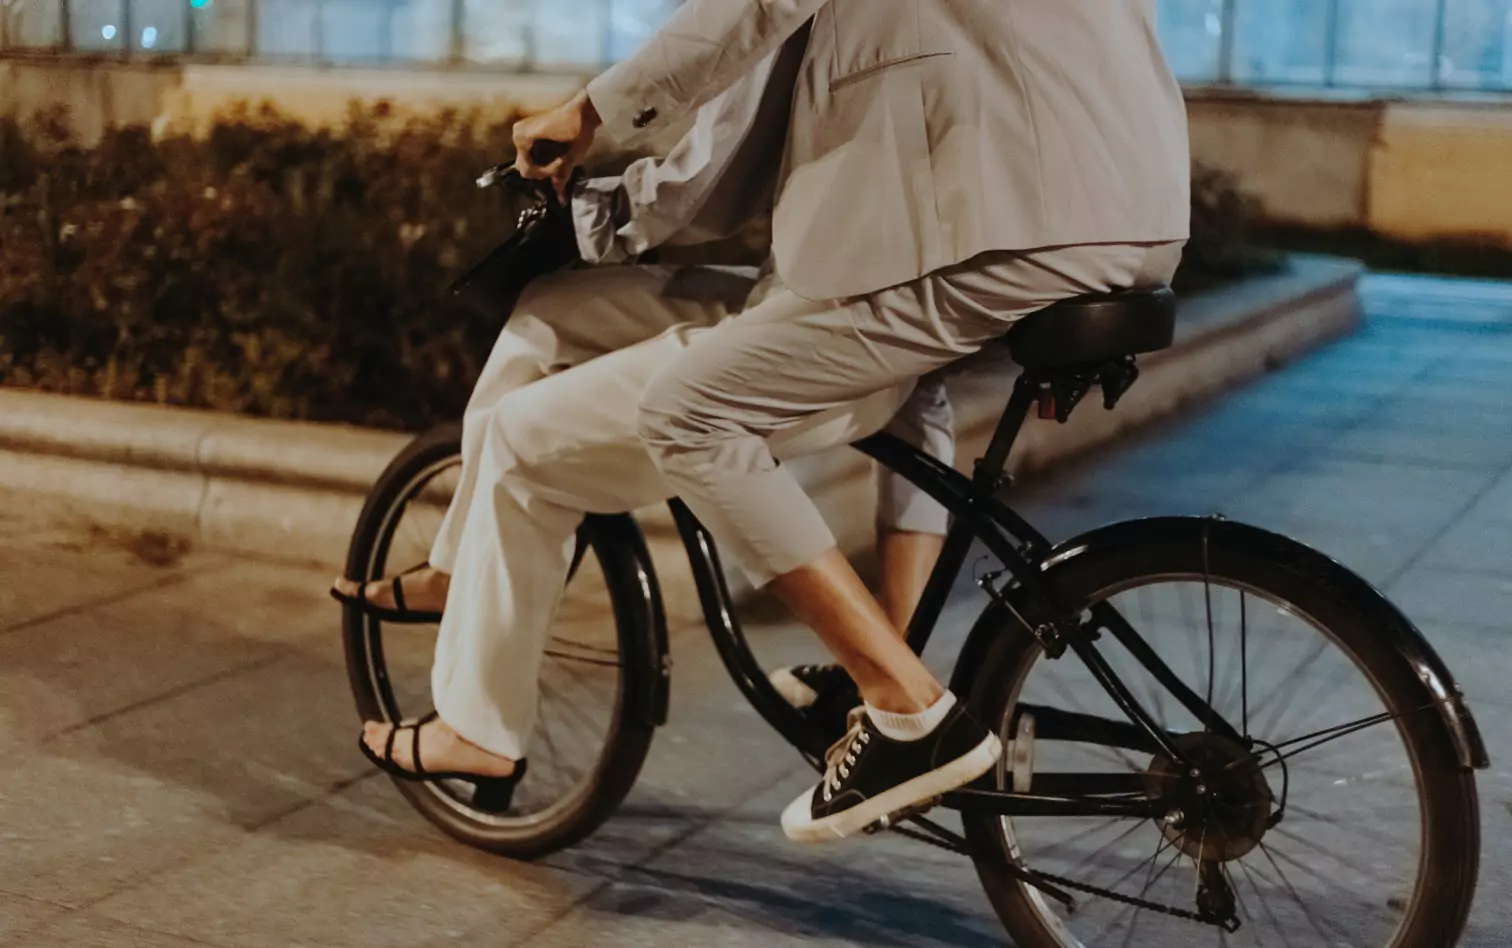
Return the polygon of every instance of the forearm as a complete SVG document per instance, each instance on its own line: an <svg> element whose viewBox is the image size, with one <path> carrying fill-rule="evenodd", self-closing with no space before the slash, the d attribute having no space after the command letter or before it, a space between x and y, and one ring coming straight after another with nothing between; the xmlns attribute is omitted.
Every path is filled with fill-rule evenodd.
<svg viewBox="0 0 1512 948"><path fill-rule="evenodd" d="M586 91L603 123L603 131L623 146L632 144L659 129L665 128L726 91L802 27L828 0L686 0L639 51L590 82Z"/></svg>
<svg viewBox="0 0 1512 948"><path fill-rule="evenodd" d="M621 263L660 245L709 242L731 234L769 203L784 142L793 85L806 42L807 30L761 60L728 89L701 107L690 130L664 158L646 158L632 163L620 177L593 179L585 182L572 203L582 258L593 263Z"/></svg>

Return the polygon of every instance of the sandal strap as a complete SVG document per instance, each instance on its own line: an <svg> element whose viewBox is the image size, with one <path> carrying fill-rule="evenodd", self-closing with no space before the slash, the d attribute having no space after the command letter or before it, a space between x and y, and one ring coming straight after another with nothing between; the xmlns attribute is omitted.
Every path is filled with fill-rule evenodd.
<svg viewBox="0 0 1512 948"><path fill-rule="evenodd" d="M409 611L406 605L402 588L402 577L404 574L394 576L391 582L391 589L396 608L400 612L405 612Z"/></svg>
<svg viewBox="0 0 1512 948"><path fill-rule="evenodd" d="M393 749L398 733L401 729L400 725L396 724L390 731L386 739L383 757L384 761L392 763L393 759Z"/></svg>
<svg viewBox="0 0 1512 948"><path fill-rule="evenodd" d="M412 734L411 744L412 752L412 763L415 773L422 777L426 777L427 773L421 759L420 748L420 735L421 727L427 721L423 720L411 726Z"/></svg>

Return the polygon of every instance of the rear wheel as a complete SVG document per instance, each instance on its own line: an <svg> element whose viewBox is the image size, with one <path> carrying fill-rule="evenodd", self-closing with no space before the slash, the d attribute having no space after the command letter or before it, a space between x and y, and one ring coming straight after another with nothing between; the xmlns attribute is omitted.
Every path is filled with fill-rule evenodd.
<svg viewBox="0 0 1512 948"><path fill-rule="evenodd" d="M1049 569L1050 582L1089 619L1100 602L1113 606L1186 686L1213 706L1239 733L1238 740L1213 734L1105 629L1095 645L1140 703L1202 771L1190 775L1127 727L1096 743L1078 721L1128 721L1074 653L1050 662L1038 642L997 606L984 613L977 634L997 634L969 693L973 708L999 730L1008 750L994 778L999 788L1078 795L1095 780L1112 796L1159 801L1160 817L1009 818L962 814L979 874L1003 923L1021 948L1127 945L1169 948L1190 945L1446 948L1460 936L1470 909L1479 856L1478 806L1473 775L1462 769L1436 707L1426 703L1414 667L1383 638L1369 611L1293 565L1274 561L1241 543L1178 542L1151 534L1146 541L1079 555ZM1098 891L1076 890L1074 911L1004 871L1005 859ZM1185 916L1204 908L1232 917L1236 932ZM1078 774L1057 786L1054 773Z"/></svg>
<svg viewBox="0 0 1512 948"><path fill-rule="evenodd" d="M470 845L514 858L533 858L581 841L609 817L633 785L648 751L654 727L632 700L656 668L648 646L652 635L646 590L653 584L635 555L633 525L621 518L587 518L580 530L577 562L549 636L541 670L539 715L528 753L530 771L517 788L509 811L499 814L473 805L471 784L459 780L421 783L394 781L399 790L420 813L450 835ZM376 485L356 526L345 575L366 582L425 562L461 475L460 426L449 425L422 435L397 456ZM399 721L417 718L431 708L430 669L438 631L437 626L394 625L349 608L342 611L349 676L362 719Z"/></svg>

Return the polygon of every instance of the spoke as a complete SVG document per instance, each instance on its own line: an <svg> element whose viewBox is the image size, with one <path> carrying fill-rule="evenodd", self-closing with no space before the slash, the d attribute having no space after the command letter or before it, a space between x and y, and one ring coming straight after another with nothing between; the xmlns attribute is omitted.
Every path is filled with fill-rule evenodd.
<svg viewBox="0 0 1512 948"><path fill-rule="evenodd" d="M1262 764L1262 767L1269 767L1312 749L1377 725L1393 721L1408 714L1420 713L1433 708L1432 703L1407 712L1398 713L1386 712L1343 725L1338 725L1272 745L1272 749L1276 750L1305 741L1311 741Z"/></svg>
<svg viewBox="0 0 1512 948"><path fill-rule="evenodd" d="M1150 887L1158 882L1180 859L1183 854L1181 850L1161 834L1162 843L1157 849L1150 861L1152 865L1158 861L1162 853L1168 848L1172 849L1172 857L1150 882ZM1127 914L1136 910L1136 906L1126 905L1096 932L1093 938L1094 942L1100 941L1102 936ZM1113 883L1102 888L1112 891L1117 891L1118 886L1137 873L1144 863L1139 863Z"/></svg>
<svg viewBox="0 0 1512 948"><path fill-rule="evenodd" d="M1097 824L1089 829L1081 831L1069 837L1056 840L1057 845L1067 848L1071 848L1073 844L1078 843L1102 831L1113 827L1133 818L1127 817L1108 817L1103 823Z"/></svg>
<svg viewBox="0 0 1512 948"><path fill-rule="evenodd" d="M1314 930L1326 944L1330 944L1330 937L1323 929L1319 922L1282 869L1268 846L1261 840L1259 846L1260 850L1275 869L1282 883L1296 902L1302 913ZM1292 859L1287 860L1303 868L1308 868ZM1334 938L1343 937L1344 933L1335 931ZM1318 876L1315 870L1307 869ZM1356 944L1350 939L1349 945Z"/></svg>
<svg viewBox="0 0 1512 948"><path fill-rule="evenodd" d="M1100 744L1078 744L1079 747L1098 751L1115 763L1122 763L1129 771L1140 772L1144 769L1126 752L1122 749ZM1090 716L1091 712L1066 685L1053 675L1047 675L1049 682L1066 702L1082 713Z"/></svg>
<svg viewBox="0 0 1512 948"><path fill-rule="evenodd" d="M1144 684L1144 689L1154 708L1153 720L1164 730L1170 730L1163 699L1163 690L1159 683L1141 668L1139 677ZM1157 627L1156 620L1147 607L1142 612L1144 621L1142 626L1148 629ZM1148 606L1149 596L1144 596L1145 605ZM1148 592L1150 587L1142 587L1143 591Z"/></svg>
<svg viewBox="0 0 1512 948"><path fill-rule="evenodd" d="M564 719L570 714L580 726L585 726L590 733L596 734L602 727L601 723L593 718L578 702L570 700L564 700L558 703L564 708ZM552 694L545 694L550 691L564 699L569 697L563 692L551 687L547 677L543 676L540 680L543 698L551 698ZM539 705L543 710L546 705L546 701L542 700ZM582 685L581 679L575 679L575 683ZM571 668L562 669L570 674Z"/></svg>
<svg viewBox="0 0 1512 948"><path fill-rule="evenodd" d="M1155 880L1155 874L1159 858L1167 841L1163 833L1158 836L1155 854L1151 857L1149 869L1144 886L1141 888L1139 896L1142 899L1146 898ZM1144 909L1138 906L1131 906L1135 910L1123 943L1124 948L1128 948L1136 931L1140 914Z"/></svg>
<svg viewBox="0 0 1512 948"><path fill-rule="evenodd" d="M553 762L560 762L561 756L557 749L547 715L541 713L538 717L544 746L549 752L550 757ZM549 685L543 679L539 685L543 695L550 691ZM566 767L554 768L565 771ZM567 784L569 788L573 784Z"/></svg>
<svg viewBox="0 0 1512 948"><path fill-rule="evenodd" d="M1331 817L1295 803L1287 803L1286 815L1299 814L1306 819L1337 827L1341 830L1347 829L1344 824ZM1403 839L1392 839L1380 834L1380 831L1372 827L1356 825L1348 829L1363 837L1370 839L1392 850L1399 850L1405 845ZM1287 835L1291 832L1286 829L1287 821L1283 820L1273 831Z"/></svg>
<svg viewBox="0 0 1512 948"><path fill-rule="evenodd" d="M1195 619L1190 606L1189 597L1183 595L1179 597L1183 621L1193 662L1194 674L1192 681L1195 683L1201 680L1200 645Z"/></svg>
<svg viewBox="0 0 1512 948"><path fill-rule="evenodd" d="M616 660L619 654L618 648L591 644L557 636L552 636L552 640L562 645L582 651L616 657L615 665L620 663Z"/></svg>
<svg viewBox="0 0 1512 948"><path fill-rule="evenodd" d="M1072 877L1080 870L1097 857L1122 842L1144 825L1144 821L1136 821L1121 833L1100 848L1092 852L1064 874L1068 877Z"/></svg>
<svg viewBox="0 0 1512 948"><path fill-rule="evenodd" d="M1352 863L1341 857L1335 849L1305 837L1282 826L1277 826L1271 832L1300 845L1319 855L1326 857L1343 867L1365 875L1374 875L1375 873L1367 867ZM1401 840L1393 841L1382 840L1376 837L1377 842L1387 842L1391 845L1397 847L1402 845ZM1362 832L1365 837L1371 834Z"/></svg>
<svg viewBox="0 0 1512 948"><path fill-rule="evenodd" d="M1249 719L1247 645L1247 617L1245 605L1245 591L1240 589L1240 617L1241 663L1242 735L1249 737Z"/></svg>
<svg viewBox="0 0 1512 948"><path fill-rule="evenodd" d="M1338 661L1332 671L1319 676L1319 682L1310 688L1311 694L1307 700L1302 700L1300 694L1303 686L1299 685L1299 697L1291 705L1276 717L1275 724L1268 734L1275 735L1308 728L1327 710L1331 699L1340 694L1354 670L1354 666L1346 663L1341 655L1335 655ZM1291 720L1293 709L1301 709L1295 720Z"/></svg>
<svg viewBox="0 0 1512 948"><path fill-rule="evenodd" d="M544 655L564 661L571 661L603 667L621 667L621 661L578 655L549 648L544 651Z"/></svg>
<svg viewBox="0 0 1512 948"><path fill-rule="evenodd" d="M1214 618L1208 556L1208 537L1205 529L1203 540L1203 548L1204 574L1203 578L1204 596L1207 623L1208 655L1206 702L1211 708L1213 700L1213 691L1216 674L1216 652Z"/></svg>
<svg viewBox="0 0 1512 948"><path fill-rule="evenodd" d="M1289 699L1293 697L1298 689L1302 680L1302 673L1320 658L1329 646L1327 640L1320 638L1312 651L1307 655L1286 675L1281 678L1281 682L1291 684L1290 690L1278 690L1273 692L1251 710L1256 717L1274 704L1277 704L1277 711L1260 731L1262 736L1269 735L1275 725L1291 703Z"/></svg>
<svg viewBox="0 0 1512 948"><path fill-rule="evenodd" d="M1278 935L1284 943L1287 937L1284 929L1274 912L1256 880L1258 875L1252 871L1242 859L1236 862L1246 876L1261 906Z"/></svg>

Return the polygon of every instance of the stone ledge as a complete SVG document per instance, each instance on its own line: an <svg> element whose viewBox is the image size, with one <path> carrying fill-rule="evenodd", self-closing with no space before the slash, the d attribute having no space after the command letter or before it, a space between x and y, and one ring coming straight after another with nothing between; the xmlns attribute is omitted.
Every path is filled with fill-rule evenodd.
<svg viewBox="0 0 1512 948"><path fill-rule="evenodd" d="M366 492L409 436L339 425L252 419L218 413L0 389L0 487L14 504L22 502L95 522L179 532L204 547L339 566ZM1174 347L1141 359L1142 378L1113 413L1104 411L1093 396L1065 425L1034 421L1027 425L1010 463L1017 472L1037 470L1191 403L1215 395L1353 329L1361 318L1356 286L1362 268L1351 262L1299 256L1287 272L1184 301ZM793 465L848 549L859 550L871 543L874 494L869 459L844 448L801 460ZM981 450L1006 400L1017 370L999 350L970 359L952 382L964 464ZM665 567L669 603L675 616L693 607L682 558L664 506L641 511L643 524Z"/></svg>

